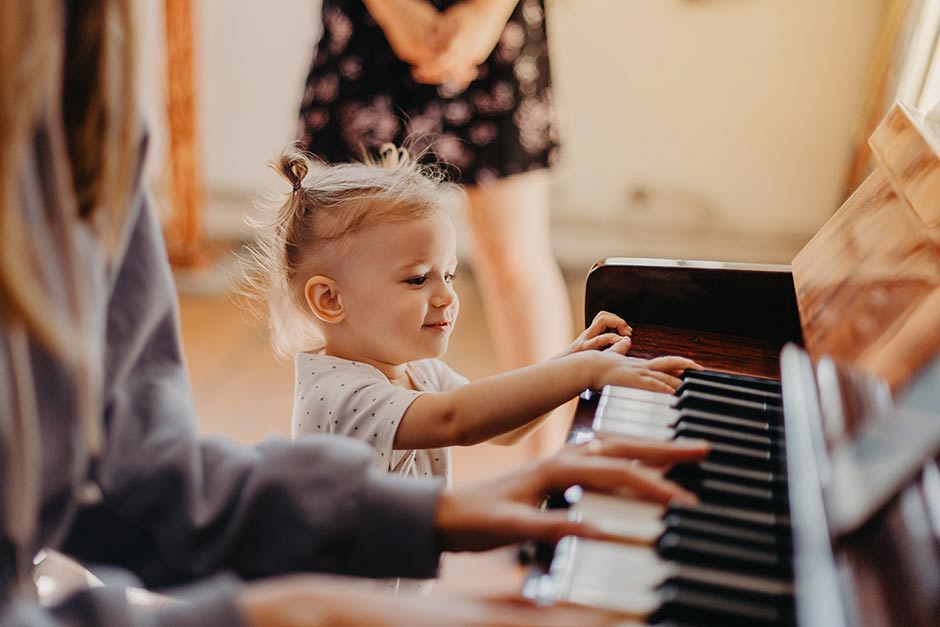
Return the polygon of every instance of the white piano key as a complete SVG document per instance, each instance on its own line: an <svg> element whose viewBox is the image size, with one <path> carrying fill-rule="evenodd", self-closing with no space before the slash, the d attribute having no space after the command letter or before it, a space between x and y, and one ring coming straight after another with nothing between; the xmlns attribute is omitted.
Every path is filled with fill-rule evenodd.
<svg viewBox="0 0 940 627"><path fill-rule="evenodd" d="M569 510L569 517L573 520L589 522L619 540L630 543L651 544L666 530L662 520L666 509L660 504L620 496L586 492L577 503L573 504Z"/></svg>
<svg viewBox="0 0 940 627"><path fill-rule="evenodd" d="M598 403L598 410L606 410L613 409L646 413L656 413L665 415L678 416L681 411L666 405L637 400L611 397L602 397Z"/></svg>
<svg viewBox="0 0 940 627"><path fill-rule="evenodd" d="M628 387L606 385L602 391L602 396L632 400L636 400L665 405L672 405L677 401L677 397L673 394L669 393L657 392Z"/></svg>
<svg viewBox="0 0 940 627"><path fill-rule="evenodd" d="M590 572L582 574L585 581L606 580L614 574L622 580L628 580L636 582L647 582L657 585L665 578L675 573L677 567L672 563L661 558L655 551L650 548L616 542L567 537L556 546L555 554L551 569L552 574L563 574L570 572L570 568L579 568L586 563L590 563Z"/></svg>
<svg viewBox="0 0 940 627"><path fill-rule="evenodd" d="M597 432L611 433L657 441L668 441L674 438L675 432L672 428L651 424L606 417L599 413L594 419L591 427Z"/></svg>
<svg viewBox="0 0 940 627"><path fill-rule="evenodd" d="M664 413L656 412L647 412L607 407L600 407L596 413L608 420L623 420L631 422L637 422L665 427L673 427L678 421L676 416Z"/></svg>
<svg viewBox="0 0 940 627"><path fill-rule="evenodd" d="M551 568L552 577L557 581L556 601L596 607L623 613L634 618L643 618L659 608L660 600L655 588L676 571L677 567L662 560L650 550L614 543L586 540L569 537L559 541Z"/></svg>
<svg viewBox="0 0 940 627"><path fill-rule="evenodd" d="M720 585L764 595L788 596L793 594L792 582L777 578L678 563L660 558L652 549L628 545L569 537L560 542L551 569L556 585L557 600L587 604L622 611L636 611L659 586L671 579L708 585Z"/></svg>

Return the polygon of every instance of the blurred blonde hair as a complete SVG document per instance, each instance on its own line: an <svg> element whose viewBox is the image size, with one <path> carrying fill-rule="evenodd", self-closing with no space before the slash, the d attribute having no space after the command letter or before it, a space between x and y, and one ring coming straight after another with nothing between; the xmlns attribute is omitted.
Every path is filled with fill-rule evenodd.
<svg viewBox="0 0 940 627"><path fill-rule="evenodd" d="M125 216L133 182L139 128L134 90L135 38L130 0L103 0L80 2L53 0L4 0L0 9L0 151L0 318L23 320L30 334L58 354L78 353L76 328L78 320L62 320L40 280L41 254L23 221L20 193L25 160L39 131L45 133L52 156L37 175L51 197L45 204L48 218L68 232L71 222L88 221L113 252ZM70 272L78 272L82 261L69 258Z"/></svg>
<svg viewBox="0 0 940 627"><path fill-rule="evenodd" d="M449 195L460 192L458 186L443 182L443 173L435 167L423 165L405 149L386 143L375 158L365 157L362 163L326 165L291 144L269 165L292 186L286 197L279 195L262 200L255 208L259 216L248 220L257 231L257 237L243 261L244 294L266 319L274 349L279 357L289 359L300 350L320 350L323 340L307 304L304 292L307 278L323 272L328 262L351 251L350 235L373 225L422 219L444 210Z"/></svg>
<svg viewBox="0 0 940 627"><path fill-rule="evenodd" d="M75 408L85 460L98 456L102 442L100 394L104 359L100 343L94 342L94 308L84 288L89 260L79 256L77 242L89 230L95 233L109 254L114 255L129 207L137 163L137 105L134 94L134 36L130 0L88 0L80 3L57 0L4 0L0 5L0 262L0 317L9 347L10 371L5 373L14 389L9 427L13 438L6 452L2 481L6 497L3 525L14 546L18 589L30 591L33 585L29 576L41 498L41 461L40 422L31 358L31 339L52 353L73 371L77 392ZM56 294L46 280L50 274L62 276L66 294ZM53 252L44 249L50 242L62 248ZM58 266L43 257L52 252Z"/></svg>

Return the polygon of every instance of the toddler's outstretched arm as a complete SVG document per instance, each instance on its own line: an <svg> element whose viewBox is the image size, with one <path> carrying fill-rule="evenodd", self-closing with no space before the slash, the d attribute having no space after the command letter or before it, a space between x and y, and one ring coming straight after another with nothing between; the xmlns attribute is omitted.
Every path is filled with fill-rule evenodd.
<svg viewBox="0 0 940 627"><path fill-rule="evenodd" d="M675 375L687 368L700 368L695 362L681 357L663 357L648 361L625 357L621 352L609 351L585 351L563 356L535 365L482 379L448 392L423 394L415 399L402 418L394 440L395 449L424 449L458 445L465 446L482 442L528 425L558 406L573 398L587 388L599 389L608 384L634 387L671 394L681 382Z"/></svg>

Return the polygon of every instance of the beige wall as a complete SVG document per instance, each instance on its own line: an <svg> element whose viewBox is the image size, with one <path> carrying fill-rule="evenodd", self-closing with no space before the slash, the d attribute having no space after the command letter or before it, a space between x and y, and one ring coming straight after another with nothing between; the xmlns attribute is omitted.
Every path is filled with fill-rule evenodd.
<svg viewBox="0 0 940 627"><path fill-rule="evenodd" d="M839 204L840 186L866 73L884 7L879 0L548 0L555 80L565 119L565 159L554 175L558 253L576 267L607 254L781 261L789 258ZM263 3L204 0L199 3L202 65L200 72L201 125L212 229L226 232L240 224L237 215L249 196L272 180L263 167L272 152L294 136L295 114L316 31L317 1L275 0Z"/></svg>
<svg viewBox="0 0 940 627"><path fill-rule="evenodd" d="M607 218L614 243L606 245L627 255L702 256L751 260L787 260L838 206L842 173L847 165L851 135L884 3L880 0L714 0L710 1L560 0L554 4L554 58L560 97L566 108L567 147L565 164L557 173L557 208L562 219L573 214Z"/></svg>

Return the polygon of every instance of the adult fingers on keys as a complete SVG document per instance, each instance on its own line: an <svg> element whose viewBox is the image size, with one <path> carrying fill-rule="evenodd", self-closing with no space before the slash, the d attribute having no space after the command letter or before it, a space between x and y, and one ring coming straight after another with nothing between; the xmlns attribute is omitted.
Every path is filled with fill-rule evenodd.
<svg viewBox="0 0 940 627"><path fill-rule="evenodd" d="M688 369L699 370L704 369L699 364L687 358L676 356L664 356L651 359L647 361L647 367L653 370L675 374L679 374Z"/></svg>
<svg viewBox="0 0 940 627"><path fill-rule="evenodd" d="M570 518L565 510L540 510L529 506L497 504L496 509L491 514L498 529L493 538L485 538L482 548L489 548L525 540L533 540L543 542L556 542L566 536L576 536L590 539L609 540L611 535L590 522Z"/></svg>
<svg viewBox="0 0 940 627"><path fill-rule="evenodd" d="M485 604L472 614L478 622L472 625L492 627L610 627L623 625L623 614L591 608L568 606L550 606L538 605L533 601L519 597L484 598Z"/></svg>
<svg viewBox="0 0 940 627"><path fill-rule="evenodd" d="M707 455L710 447L706 441L693 439L664 442L647 441L611 434L599 434L589 442L571 447L575 451L585 454L605 456L639 461L644 463L658 466L699 461Z"/></svg>
<svg viewBox="0 0 940 627"><path fill-rule="evenodd" d="M673 482L663 478L662 473L658 470L635 463L630 459L621 456L591 453L590 449L575 447L546 460L546 476L548 492L560 492L573 485L578 485L585 489L606 492L630 489L645 498L665 503L675 499L688 503L698 503L696 496Z"/></svg>

